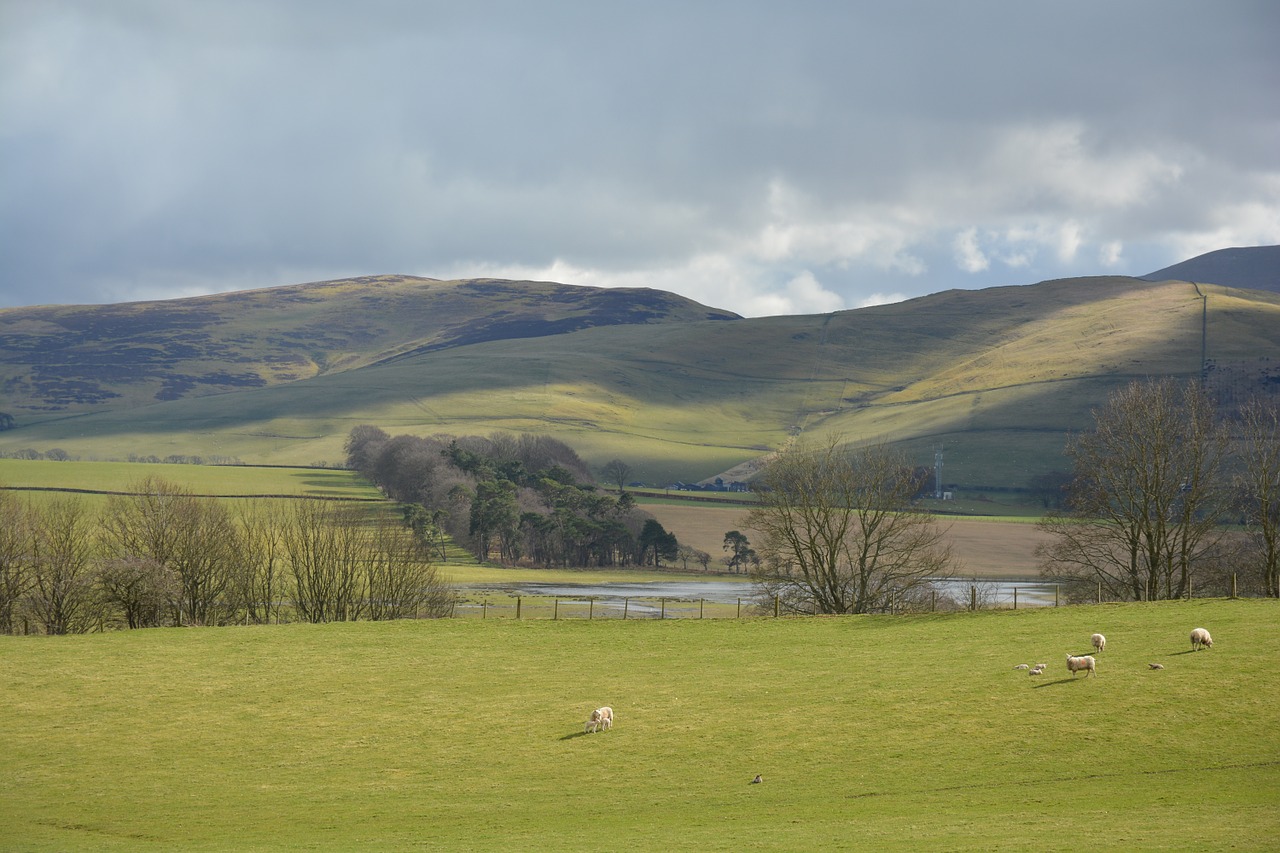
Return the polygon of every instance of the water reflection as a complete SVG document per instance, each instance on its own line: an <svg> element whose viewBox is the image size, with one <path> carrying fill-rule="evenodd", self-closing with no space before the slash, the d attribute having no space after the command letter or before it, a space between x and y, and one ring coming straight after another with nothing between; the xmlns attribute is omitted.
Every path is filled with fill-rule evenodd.
<svg viewBox="0 0 1280 853"><path fill-rule="evenodd" d="M597 606L608 609L623 607L626 599L667 599L681 601L701 601L725 604L750 603L757 597L753 585L745 581L670 581L623 583L546 583L532 582L473 584L460 587L464 594L502 593L514 596L540 596L560 599L566 602L595 600ZM939 595L948 597L967 607L976 591L979 606L986 608L1053 606L1056 600L1056 585L1036 580L1015 578L1007 579L953 580L935 582ZM630 608L641 612L650 605L632 600Z"/></svg>

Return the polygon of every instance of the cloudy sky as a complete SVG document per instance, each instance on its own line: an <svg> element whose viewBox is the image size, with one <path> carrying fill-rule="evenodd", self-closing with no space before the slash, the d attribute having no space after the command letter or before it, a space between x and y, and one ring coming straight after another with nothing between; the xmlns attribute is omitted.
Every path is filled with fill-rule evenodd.
<svg viewBox="0 0 1280 853"><path fill-rule="evenodd" d="M712 0L445 2L394 0L0 0L0 306L154 299L379 273L451 278L490 276L665 289L750 316L831 311L940 291L1109 273L1141 275L1213 249L1280 242L1280 3L1181 0L883 0L879 2Z"/></svg>

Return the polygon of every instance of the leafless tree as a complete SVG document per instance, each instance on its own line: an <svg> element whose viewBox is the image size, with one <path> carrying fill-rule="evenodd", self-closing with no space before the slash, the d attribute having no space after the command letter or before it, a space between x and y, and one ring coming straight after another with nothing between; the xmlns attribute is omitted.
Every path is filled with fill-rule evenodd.
<svg viewBox="0 0 1280 853"><path fill-rule="evenodd" d="M242 604L248 621L258 624L280 621L280 613L284 572L283 539L288 516L279 502L266 502L254 501L238 507L234 515L237 538L236 570L231 579L237 588L236 597Z"/></svg>
<svg viewBox="0 0 1280 853"><path fill-rule="evenodd" d="M128 627L132 629L162 625L169 604L178 595L178 580L172 571L164 564L142 557L129 556L120 558L102 560L98 566L96 575L104 605L115 609L123 616Z"/></svg>
<svg viewBox="0 0 1280 853"><path fill-rule="evenodd" d="M416 538L410 530L385 518L379 520L372 534L367 562L368 617L375 620L409 618L417 616L443 617L449 613L454 597L452 587L437 570L430 560L431 549Z"/></svg>
<svg viewBox="0 0 1280 853"><path fill-rule="evenodd" d="M111 497L102 518L102 527L108 554L117 559L139 558L161 564L174 573L178 580L178 589L170 604L174 623L188 625L210 625L222 623L233 617L239 607L233 577L237 567L237 532L226 507L215 499L197 497L181 486L159 478L149 477L130 486L130 494Z"/></svg>
<svg viewBox="0 0 1280 853"><path fill-rule="evenodd" d="M616 485L620 491L624 489L627 480L631 477L632 471L631 466L619 458L614 458L602 466L600 472L605 481Z"/></svg>
<svg viewBox="0 0 1280 853"><path fill-rule="evenodd" d="M759 505L749 513L746 525L761 534L759 566L752 569L752 577L763 592L800 611L815 607L820 613L863 613L887 610L894 595L900 595L932 579L950 577L955 561L932 514L918 508L915 499L920 487L920 475L902 454L882 445L848 450L834 437L819 448L798 443L777 454L756 481Z"/></svg>
<svg viewBox="0 0 1280 853"><path fill-rule="evenodd" d="M99 601L93 580L94 539L92 518L79 498L57 498L43 505L37 513L32 537L31 580L26 597L29 611L45 633L53 635L84 633L96 624L99 613Z"/></svg>
<svg viewBox="0 0 1280 853"><path fill-rule="evenodd" d="M310 622L346 621L359 619L366 603L367 583L363 563L371 551L371 536L357 510L341 504L310 500L297 500L291 505L282 542L284 552L293 580L293 601L299 617Z"/></svg>
<svg viewBox="0 0 1280 853"><path fill-rule="evenodd" d="M1074 467L1066 510L1048 515L1040 527L1053 538L1038 549L1044 577L1060 582L1091 587L1100 583L1106 597L1127 601L1188 596L1197 570L1219 559L1223 545L1219 524L1226 498L1221 475L1228 444L1226 431L1215 422L1213 407L1197 384L1163 379L1134 382L1111 395L1103 408L1095 412L1095 431L1071 437L1065 450Z"/></svg>
<svg viewBox="0 0 1280 853"><path fill-rule="evenodd" d="M1273 400L1253 399L1240 408L1238 466L1235 479L1237 494L1243 503L1241 509L1249 540L1249 547L1245 558L1258 570L1266 596L1280 597L1280 406Z"/></svg>
<svg viewBox="0 0 1280 853"><path fill-rule="evenodd" d="M0 489L0 633L16 633L18 608L24 597L30 582L30 570L32 525L30 507L11 492Z"/></svg>

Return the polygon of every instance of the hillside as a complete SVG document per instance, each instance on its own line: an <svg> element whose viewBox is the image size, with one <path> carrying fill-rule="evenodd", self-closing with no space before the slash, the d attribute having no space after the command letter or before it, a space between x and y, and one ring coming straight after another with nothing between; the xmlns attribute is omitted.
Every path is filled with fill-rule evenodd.
<svg viewBox="0 0 1280 853"><path fill-rule="evenodd" d="M488 280L442 281L404 276L374 276L180 299L99 306L45 306L0 310L0 386L4 393L0 409L23 424L39 413L80 413L272 386L350 370L411 355L500 339L521 339L560 334L594 326L735 319L737 315L698 304L670 293L644 289L600 289L549 283Z"/></svg>
<svg viewBox="0 0 1280 853"><path fill-rule="evenodd" d="M1151 281L1178 280L1211 283L1237 288L1280 292L1280 246L1228 248L1207 253L1141 277Z"/></svg>
<svg viewBox="0 0 1280 853"><path fill-rule="evenodd" d="M439 347L425 334L393 346L368 344L358 365L274 385L76 415L46 414L0 434L0 451L57 446L84 457L121 458L134 454L224 455L249 461L300 464L339 461L345 436L354 425L372 422L391 432L463 434L499 430L548 432L568 442L592 465L621 456L646 483L701 479L749 462L801 433L900 443L929 465L938 444L945 448L945 482L977 486L1023 486L1030 476L1062 466L1061 450L1067 430L1089 428L1092 412L1111 390L1137 377L1206 375L1228 397L1280 387L1280 294L1168 281L1099 276L977 291L949 291L897 304L827 314L718 321L693 318L710 310L685 303L685 313L647 324L598 326L539 337L510 338ZM349 318L367 328L390 319Z"/></svg>

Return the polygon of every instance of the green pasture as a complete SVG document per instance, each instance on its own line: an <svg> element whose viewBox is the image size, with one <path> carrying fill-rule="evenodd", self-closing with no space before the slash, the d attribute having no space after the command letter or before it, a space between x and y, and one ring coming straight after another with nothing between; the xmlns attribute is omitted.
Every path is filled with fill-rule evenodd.
<svg viewBox="0 0 1280 853"><path fill-rule="evenodd" d="M454 620L140 631L53 638L0 636L0 850L824 850L1274 850L1280 831L1280 713L1273 673L1280 642L1280 602L1205 600L907 617L711 620ZM1067 676L1064 653L1086 651L1093 630L1109 637L1095 678ZM613 705L618 721L608 733L582 734L591 708ZM1214 649L1192 654L1186 635L1197 625L1212 630ZM1048 674L1031 678L1014 664L1048 662Z"/></svg>
<svg viewBox="0 0 1280 853"><path fill-rule="evenodd" d="M148 477L160 479L180 485L196 494L212 496L284 496L362 499L381 499L382 495L353 471L336 469L300 468L85 461L52 462L44 460L24 460L0 458L0 486L25 489L69 489L106 492L127 491L129 487Z"/></svg>

